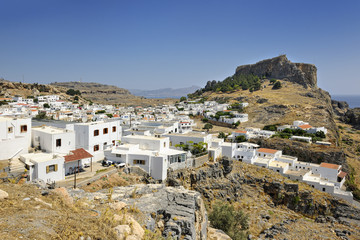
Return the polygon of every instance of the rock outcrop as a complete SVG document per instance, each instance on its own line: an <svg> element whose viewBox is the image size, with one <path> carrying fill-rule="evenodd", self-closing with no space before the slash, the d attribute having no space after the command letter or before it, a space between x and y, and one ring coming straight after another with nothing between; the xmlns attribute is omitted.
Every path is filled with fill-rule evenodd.
<svg viewBox="0 0 360 240"><path fill-rule="evenodd" d="M255 64L243 65L236 68L235 74L242 74L246 75L251 74L261 77L265 76L267 78L286 79L289 81L297 83L306 87L317 88L317 70L316 66L312 64L298 63L293 63L287 59L286 55L282 55L277 57L260 61Z"/></svg>
<svg viewBox="0 0 360 240"><path fill-rule="evenodd" d="M281 176L274 173L270 170L260 168L239 162L235 162L224 157L221 161L191 172L185 170L172 172L170 177L174 179L178 179L179 183L184 184L201 193L205 201L211 202L215 200L222 200L232 202L242 201L241 200L246 187L256 188L258 192L262 192L268 195L272 200L272 204L285 206L289 209L309 217L326 216L332 215L339 222L349 219L360 226L360 209L356 208L345 202L337 199L327 194L321 193L316 190L307 190L299 186L306 183L295 183ZM259 170L266 171L261 174L256 175Z"/></svg>
<svg viewBox="0 0 360 240"><path fill-rule="evenodd" d="M115 187L110 198L114 201L120 201L130 206L136 207L145 216L140 224L145 225L150 231L161 230L163 237L171 237L175 239L202 240L207 239L207 213L200 193L195 191L187 190L182 187L166 187L162 184L140 184L136 185L123 187ZM70 190L69 193L74 197L86 198L91 201L95 199L101 201L105 201L109 198L108 189L93 193L88 193L81 190Z"/></svg>

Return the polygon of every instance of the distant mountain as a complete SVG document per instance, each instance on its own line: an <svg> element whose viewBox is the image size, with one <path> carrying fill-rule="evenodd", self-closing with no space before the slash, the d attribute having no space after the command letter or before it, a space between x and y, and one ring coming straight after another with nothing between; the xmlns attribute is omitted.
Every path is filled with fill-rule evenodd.
<svg viewBox="0 0 360 240"><path fill-rule="evenodd" d="M175 101L174 100L156 99L146 99L136 96L132 94L126 89L111 85L93 82L57 82L53 83L50 83L50 86L60 87L68 89L80 90L81 96L96 103L107 104L114 104L130 106L151 106L165 104L169 104Z"/></svg>
<svg viewBox="0 0 360 240"><path fill-rule="evenodd" d="M194 85L190 87L180 88L172 89L174 88L167 88L152 90L128 89L132 94L136 96L140 96L148 98L179 98L183 96L187 96L187 94L191 93L201 88L198 86L194 86Z"/></svg>

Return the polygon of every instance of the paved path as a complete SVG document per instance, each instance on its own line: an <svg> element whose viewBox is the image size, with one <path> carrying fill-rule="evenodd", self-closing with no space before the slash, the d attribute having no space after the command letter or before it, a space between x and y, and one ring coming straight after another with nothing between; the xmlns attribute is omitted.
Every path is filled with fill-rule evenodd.
<svg viewBox="0 0 360 240"><path fill-rule="evenodd" d="M95 172L97 171L89 172L85 172L79 173L76 177L76 187L80 187L97 180L106 175L110 175L117 172L118 170L114 167L109 167L109 168L102 172L98 173ZM74 185L74 175L69 175L71 176L67 176L65 180L57 182L55 187L73 187Z"/></svg>

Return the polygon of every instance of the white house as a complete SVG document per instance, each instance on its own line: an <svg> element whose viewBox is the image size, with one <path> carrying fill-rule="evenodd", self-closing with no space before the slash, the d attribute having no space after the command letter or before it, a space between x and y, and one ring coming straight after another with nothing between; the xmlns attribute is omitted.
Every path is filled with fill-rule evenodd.
<svg viewBox="0 0 360 240"><path fill-rule="evenodd" d="M212 138L212 134L208 134L199 132L188 132L190 133L178 134L180 133L175 133L163 135L165 137L169 137L170 139L170 146L174 146L178 144L187 144L191 145L192 144L196 144L200 142L202 142L208 145L208 147L210 143Z"/></svg>
<svg viewBox="0 0 360 240"><path fill-rule="evenodd" d="M122 132L119 119L118 121L98 122L94 122L73 124L67 125L67 129L73 129L75 132L75 148L83 148L87 151L94 156L94 161L102 160L104 157L104 150L110 147L115 145L117 141L119 141L121 137L121 132Z"/></svg>
<svg viewBox="0 0 360 240"><path fill-rule="evenodd" d="M39 148L44 151L50 153L62 153L66 154L75 149L75 133L73 130L58 128L50 126L41 126L37 127L32 127L32 147Z"/></svg>
<svg viewBox="0 0 360 240"><path fill-rule="evenodd" d="M167 176L167 169L170 168L177 169L186 167L186 161L187 157L186 152L169 148L169 138L165 137L157 137L133 135L134 136L124 136L121 140L121 145L115 146L105 151L106 158L115 162L125 163L132 166L138 166L147 172L152 178L159 180L165 180Z"/></svg>
<svg viewBox="0 0 360 240"><path fill-rule="evenodd" d="M18 156L21 154L28 153L28 150L31 145L31 118L22 118L4 117L0 117L0 160L4 160L13 158Z"/></svg>
<svg viewBox="0 0 360 240"><path fill-rule="evenodd" d="M47 183L51 183L56 181L65 180L64 161L64 157L55 154L47 153L30 153L28 154L24 154L20 156L20 160L24 162L27 170L28 170L28 181L32 181L36 179L40 179Z"/></svg>

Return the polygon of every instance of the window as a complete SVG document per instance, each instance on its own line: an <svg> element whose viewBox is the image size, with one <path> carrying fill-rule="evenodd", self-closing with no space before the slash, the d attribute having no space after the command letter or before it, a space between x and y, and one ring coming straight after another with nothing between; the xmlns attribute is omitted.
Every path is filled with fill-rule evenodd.
<svg viewBox="0 0 360 240"><path fill-rule="evenodd" d="M56 139L56 147L61 147L61 139Z"/></svg>
<svg viewBox="0 0 360 240"><path fill-rule="evenodd" d="M164 148L166 148L166 142L164 142Z"/></svg>
<svg viewBox="0 0 360 240"><path fill-rule="evenodd" d="M13 133L13 127L8 127L8 133Z"/></svg>
<svg viewBox="0 0 360 240"><path fill-rule="evenodd" d="M114 139L112 142L113 146L117 145L116 144Z"/></svg>
<svg viewBox="0 0 360 240"><path fill-rule="evenodd" d="M121 154L116 154L116 157L121 158Z"/></svg>
<svg viewBox="0 0 360 240"><path fill-rule="evenodd" d="M99 134L99 130L97 129L98 130L94 130L94 136L98 136Z"/></svg>
<svg viewBox="0 0 360 240"><path fill-rule="evenodd" d="M99 145L94 145L94 152L97 151L99 151Z"/></svg>
<svg viewBox="0 0 360 240"><path fill-rule="evenodd" d="M136 164L139 165L145 165L145 160L133 160L133 164L136 165Z"/></svg>
<svg viewBox="0 0 360 240"><path fill-rule="evenodd" d="M108 132L108 128L104 128L103 130L103 134L107 134Z"/></svg>
<svg viewBox="0 0 360 240"><path fill-rule="evenodd" d="M113 126L112 128L112 132L116 132L116 126Z"/></svg>
<svg viewBox="0 0 360 240"><path fill-rule="evenodd" d="M21 129L20 127L21 131L20 129L21 133L26 132L27 132L27 125L21 125Z"/></svg>
<svg viewBox="0 0 360 240"><path fill-rule="evenodd" d="M107 144L107 142L103 142L105 143L102 145L106 146Z"/></svg>
<svg viewBox="0 0 360 240"><path fill-rule="evenodd" d="M46 173L55 172L57 172L58 168L58 165L56 164L52 164L54 165L48 165L46 168Z"/></svg>
<svg viewBox="0 0 360 240"><path fill-rule="evenodd" d="M324 193L326 189L324 188L322 190Z"/></svg>

